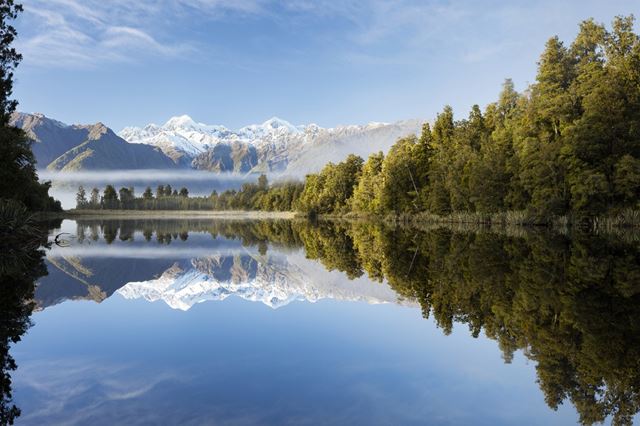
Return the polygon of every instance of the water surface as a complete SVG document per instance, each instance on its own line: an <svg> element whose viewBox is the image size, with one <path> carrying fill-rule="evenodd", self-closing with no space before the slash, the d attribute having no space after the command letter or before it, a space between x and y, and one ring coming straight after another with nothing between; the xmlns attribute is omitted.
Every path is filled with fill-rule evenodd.
<svg viewBox="0 0 640 426"><path fill-rule="evenodd" d="M46 255L48 275L37 280L32 326L10 350L19 368L12 372L13 402L21 411L16 424L567 424L620 421L630 422L640 406L640 261L638 245L633 239L506 230L406 229L366 223L308 223L303 221L159 220L104 220L65 221L50 234L66 233L67 244L53 245Z"/></svg>

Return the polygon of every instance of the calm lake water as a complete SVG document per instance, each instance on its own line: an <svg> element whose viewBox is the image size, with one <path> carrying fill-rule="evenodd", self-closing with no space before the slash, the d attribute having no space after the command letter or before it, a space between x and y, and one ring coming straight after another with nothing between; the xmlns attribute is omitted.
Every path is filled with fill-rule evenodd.
<svg viewBox="0 0 640 426"><path fill-rule="evenodd" d="M15 424L234 424L386 424L558 425L616 420L631 423L640 407L640 250L637 239L501 230L406 229L366 223L309 223L302 221L124 220L65 220L49 233L67 240L45 252L48 275L37 278L32 313L5 298L3 315L12 317L20 341L9 347L18 369L3 367L12 378L13 402L1 405L4 413L14 405L22 411Z"/></svg>

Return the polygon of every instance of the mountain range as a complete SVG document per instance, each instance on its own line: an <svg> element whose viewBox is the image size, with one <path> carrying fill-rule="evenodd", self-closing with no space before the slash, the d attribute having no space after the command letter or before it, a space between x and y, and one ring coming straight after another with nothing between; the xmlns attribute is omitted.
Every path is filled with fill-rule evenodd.
<svg viewBox="0 0 640 426"><path fill-rule="evenodd" d="M410 120L393 123L374 123L324 128L314 124L295 126L284 120L275 117L260 124L249 125L234 131L223 126L198 123L186 115L171 118L163 125L150 124L143 127L126 127L118 135L102 123L90 125L68 125L40 114L13 113L12 124L23 129L34 142L33 148L38 168L56 171L151 169L191 169L221 172L251 173L266 172L298 176L318 170L329 161L338 162L351 153L365 157L374 152L387 150L398 138L420 132L421 121Z"/></svg>
<svg viewBox="0 0 640 426"><path fill-rule="evenodd" d="M388 285L366 281L350 281L345 285L345 277L329 273L320 265L296 253L260 255L246 252L208 255L189 259L106 257L93 257L88 249L89 256L65 255L47 255L48 275L40 280L36 289L35 299L39 310L70 300L92 300L99 303L108 298L115 292L127 299L141 299L151 302L162 301L172 308L186 311L196 304L208 301L221 301L233 295L248 301L258 302L275 309L285 306L294 301L315 302L322 299L332 299L348 301L358 301L374 304L384 303L411 304L398 296Z"/></svg>

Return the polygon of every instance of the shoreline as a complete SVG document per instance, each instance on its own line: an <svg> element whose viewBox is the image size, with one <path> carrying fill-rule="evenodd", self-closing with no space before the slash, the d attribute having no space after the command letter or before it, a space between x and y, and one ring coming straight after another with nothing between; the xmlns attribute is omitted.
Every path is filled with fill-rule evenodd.
<svg viewBox="0 0 640 426"><path fill-rule="evenodd" d="M148 210L75 210L75 209L53 214L57 217L62 218L89 218L93 217L128 218L143 218L147 219L160 218L165 218L169 219L176 218L182 219L195 218L236 219L293 219L298 217L298 213L291 211L282 212L250 211L237 210L221 211L193 210L160 210L156 211Z"/></svg>

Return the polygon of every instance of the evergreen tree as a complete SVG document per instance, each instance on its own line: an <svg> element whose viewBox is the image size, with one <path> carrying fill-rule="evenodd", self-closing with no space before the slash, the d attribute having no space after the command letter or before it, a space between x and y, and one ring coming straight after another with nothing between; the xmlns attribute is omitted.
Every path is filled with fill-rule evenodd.
<svg viewBox="0 0 640 426"><path fill-rule="evenodd" d="M76 208L81 209L86 207L88 203L87 199L86 198L86 192L83 186L79 186L78 191L76 195Z"/></svg>
<svg viewBox="0 0 640 426"><path fill-rule="evenodd" d="M103 201L105 209L116 209L120 207L118 196L118 194L115 189L112 185L107 185L103 193Z"/></svg>
<svg viewBox="0 0 640 426"><path fill-rule="evenodd" d="M568 211L570 194L566 177L567 167L561 155L565 144L564 131L571 122L576 111L569 89L574 77L573 63L567 50L556 36L548 41L540 60L536 82L531 89L531 97L525 112L526 117L521 132L522 138L519 146L521 183L530 195L530 206L533 211L542 216L557 214L563 214Z"/></svg>
<svg viewBox="0 0 640 426"><path fill-rule="evenodd" d="M442 113L438 114L433 128L432 135L433 157L429 169L429 184L427 206L429 211L438 214L448 214L451 210L450 194L447 188L447 166L451 157L452 143L454 132L453 110L450 106L446 106Z"/></svg>
<svg viewBox="0 0 640 426"><path fill-rule="evenodd" d="M148 201L153 199L153 193L151 187L147 186L143 194L143 199Z"/></svg>
<svg viewBox="0 0 640 426"><path fill-rule="evenodd" d="M267 177L265 174L261 174L258 179L258 189L262 191L266 191L267 190L269 186Z"/></svg>
<svg viewBox="0 0 640 426"><path fill-rule="evenodd" d="M414 177L418 191L418 196L416 202L419 207L423 210L428 209L429 189L429 176L433 158L434 151L433 146L433 136L429 123L424 123L418 143L414 146L412 155L414 164Z"/></svg>
<svg viewBox="0 0 640 426"><path fill-rule="evenodd" d="M351 209L357 212L374 214L378 213L380 209L376 201L376 194L379 190L377 187L381 179L380 175L384 158L382 151L377 153L370 155L368 159L364 164L362 168L362 172L359 180L354 190L351 203Z"/></svg>
<svg viewBox="0 0 640 426"><path fill-rule="evenodd" d="M12 0L1 0L0 5L0 199L12 199L21 202L30 210L61 210L60 204L48 195L50 183L39 183L35 166L35 158L31 150L31 143L24 131L9 125L11 115L16 109L17 101L11 98L13 87L14 71L23 57L12 45L16 38L17 32L11 23L23 9L21 5L17 4Z"/></svg>
<svg viewBox="0 0 640 426"><path fill-rule="evenodd" d="M375 202L383 211L388 212L402 213L407 212L415 212L419 210L419 206L418 201L419 191L416 180L416 173L418 168L413 155L417 140L416 136L410 136L397 141L390 150L388 154L384 159L380 175L380 183L377 187Z"/></svg>
<svg viewBox="0 0 640 426"><path fill-rule="evenodd" d="M99 189L94 187L91 192L90 201L91 208L99 208L100 206L100 200Z"/></svg>

